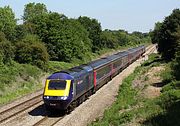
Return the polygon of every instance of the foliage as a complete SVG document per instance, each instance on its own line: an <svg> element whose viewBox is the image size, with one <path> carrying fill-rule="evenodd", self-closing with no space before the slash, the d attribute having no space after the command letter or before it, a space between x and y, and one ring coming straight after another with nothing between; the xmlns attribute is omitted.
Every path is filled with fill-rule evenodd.
<svg viewBox="0 0 180 126"><path fill-rule="evenodd" d="M180 80L180 25L177 29L177 31L173 36L175 37L177 44L178 42L176 49L177 47L177 50L175 54L175 58L176 57L174 61L173 62L172 69L174 70L173 74L177 80Z"/></svg>
<svg viewBox="0 0 180 126"><path fill-rule="evenodd" d="M71 67L75 66L79 65L73 62L73 63L62 62L56 61L49 61L48 64L48 71L51 72L55 72L60 71L66 69L73 68Z"/></svg>
<svg viewBox="0 0 180 126"><path fill-rule="evenodd" d="M180 89L180 82L178 81L173 81L164 86L163 87L161 91L163 93L167 91L169 91L175 89Z"/></svg>
<svg viewBox="0 0 180 126"><path fill-rule="evenodd" d="M158 22L155 24L155 27L153 31L151 33L150 31L151 40L152 38L152 43L157 43L161 40L159 40L161 27L162 25L162 23Z"/></svg>
<svg viewBox="0 0 180 126"><path fill-rule="evenodd" d="M117 48L118 44L118 39L112 32L105 30L107 31L103 31L100 37L101 38L101 42L103 46L104 44L104 47L109 48Z"/></svg>
<svg viewBox="0 0 180 126"><path fill-rule="evenodd" d="M100 23L95 19L91 19L88 17L85 16L81 17L81 15L78 19L78 20L84 27L89 33L89 37L92 41L92 46L93 44L92 48L92 52L95 52L101 49L102 49L103 46L100 39L101 32L102 32Z"/></svg>
<svg viewBox="0 0 180 126"><path fill-rule="evenodd" d="M164 90L162 94L159 98L158 98L153 101L160 106L162 110L161 112L157 112L159 113L155 115L157 116L151 116L145 121L144 122L145 125L149 125L166 126L176 126L180 125L179 119L180 117L180 108L179 110L180 104L180 90L178 89L167 89L169 90Z"/></svg>
<svg viewBox="0 0 180 126"><path fill-rule="evenodd" d="M125 31L121 30L116 30L118 31L114 30L115 31L107 30L106 28L106 30L102 32L101 37L101 42L103 46L104 44L104 47L109 48L118 48L120 46L133 46L141 44L150 42L150 38L149 35L144 34L140 32L135 32L131 34L130 34Z"/></svg>
<svg viewBox="0 0 180 126"><path fill-rule="evenodd" d="M35 65L41 68L44 68L48 61L48 54L46 48L36 37L37 36L32 35L28 35L23 39L21 40L23 41L16 43L16 45L15 60L19 62L20 63L31 63L29 64Z"/></svg>
<svg viewBox="0 0 180 126"><path fill-rule="evenodd" d="M32 32L29 32L29 31L26 23L26 25L24 24L25 25L21 24L18 24L20 25L16 25L15 32L15 37L14 41L21 41L21 39L22 39L28 34Z"/></svg>
<svg viewBox="0 0 180 126"><path fill-rule="evenodd" d="M12 46L12 44L8 41L1 41L0 44L0 62L4 64L10 64L14 57L14 46Z"/></svg>
<svg viewBox="0 0 180 126"><path fill-rule="evenodd" d="M0 31L0 42L4 41L8 41L7 40L4 33Z"/></svg>
<svg viewBox="0 0 180 126"><path fill-rule="evenodd" d="M172 63L167 63L165 68L166 69L162 71L161 74L160 74L163 80L163 83L166 84L174 80L175 80L175 78L173 74L173 70L171 69Z"/></svg>
<svg viewBox="0 0 180 126"><path fill-rule="evenodd" d="M70 61L75 58L79 59L83 59L84 56L89 52L90 52L91 44L91 42L89 38L88 37L88 33L84 28L83 26L79 24L80 23L75 20L71 19L67 20L64 20L62 30L59 31L55 30L51 32L53 35L51 38L51 42L55 44L52 44L56 46L56 52L58 60L63 61Z"/></svg>
<svg viewBox="0 0 180 126"><path fill-rule="evenodd" d="M175 34L176 34L178 29L180 26L180 11L179 9L175 9L170 16L166 17L162 24L160 23L156 24L155 30L153 31L152 35L152 39L153 41L157 41L158 45L158 51L163 55L161 56L167 60L173 60L171 59L175 58L175 54L178 49L177 47L179 42L174 35Z"/></svg>
<svg viewBox="0 0 180 126"><path fill-rule="evenodd" d="M8 40L13 40L15 31L16 23L15 15L12 10L9 6L4 6L6 7L0 7L0 31L3 32Z"/></svg>
<svg viewBox="0 0 180 126"><path fill-rule="evenodd" d="M45 5L42 3L36 3L38 4L34 3L29 3L25 5L24 14L23 18L24 22L30 22L36 17L39 15L44 14L42 13L47 13L47 10L46 5Z"/></svg>
<svg viewBox="0 0 180 126"><path fill-rule="evenodd" d="M51 12L49 13L40 14L31 20L31 23L33 23L35 28L35 32L43 41L46 44L48 51L51 60L66 61L70 61L75 58L79 59L83 59L83 57L87 55L88 52L90 52L91 46L91 42L89 38L88 37L88 33L80 23L76 20L72 19L68 19L63 15L56 13Z"/></svg>
<svg viewBox="0 0 180 126"><path fill-rule="evenodd" d="M25 94L36 90L43 86L40 83L42 82L37 81L42 75L42 70L34 66L27 64L19 64L13 61L12 61L11 65L0 65L0 77L1 75L0 82L0 104L9 102L18 97L21 97Z"/></svg>

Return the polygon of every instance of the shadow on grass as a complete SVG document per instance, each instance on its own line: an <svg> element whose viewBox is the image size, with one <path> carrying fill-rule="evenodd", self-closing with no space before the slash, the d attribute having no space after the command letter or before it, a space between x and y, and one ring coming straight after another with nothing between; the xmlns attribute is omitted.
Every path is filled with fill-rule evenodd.
<svg viewBox="0 0 180 126"><path fill-rule="evenodd" d="M165 63L165 60L164 60L160 58L156 57L156 59L150 62L146 62L142 65L145 66L150 66L151 64L158 63Z"/></svg>
<svg viewBox="0 0 180 126"><path fill-rule="evenodd" d="M162 82L157 82L159 83L155 83L151 84L152 86L157 87L162 87L168 83Z"/></svg>
<svg viewBox="0 0 180 126"><path fill-rule="evenodd" d="M169 106L166 110L167 111L156 116L150 118L143 122L143 125L150 126L180 126L180 101L178 101Z"/></svg>

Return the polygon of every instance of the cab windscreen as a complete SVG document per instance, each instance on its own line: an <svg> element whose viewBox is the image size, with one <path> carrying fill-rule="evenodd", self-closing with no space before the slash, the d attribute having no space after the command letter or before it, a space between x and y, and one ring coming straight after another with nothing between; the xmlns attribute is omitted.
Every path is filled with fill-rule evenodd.
<svg viewBox="0 0 180 126"><path fill-rule="evenodd" d="M66 87L66 81L62 80L50 80L48 85L48 89L53 90L64 90Z"/></svg>

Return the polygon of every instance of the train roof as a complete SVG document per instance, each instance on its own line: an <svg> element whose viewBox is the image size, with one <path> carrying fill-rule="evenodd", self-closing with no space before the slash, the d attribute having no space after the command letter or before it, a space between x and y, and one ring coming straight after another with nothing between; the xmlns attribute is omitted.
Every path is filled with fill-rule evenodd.
<svg viewBox="0 0 180 126"><path fill-rule="evenodd" d="M119 52L113 55L107 57L110 61L114 61L123 57L129 54L128 53L127 51L121 51L123 52Z"/></svg>
<svg viewBox="0 0 180 126"><path fill-rule="evenodd" d="M110 61L114 61L120 58L119 55L114 55L116 54L109 56L106 58L110 60Z"/></svg>
<svg viewBox="0 0 180 126"><path fill-rule="evenodd" d="M119 52L114 55L117 55L121 57L123 57L129 54L129 52L127 51L122 51L124 52Z"/></svg>
<svg viewBox="0 0 180 126"><path fill-rule="evenodd" d="M59 71L62 73L66 73L70 75L74 78L76 78L84 75L92 71L93 71L92 67L88 66L87 64L83 64L83 65L78 66L68 69L69 70Z"/></svg>
<svg viewBox="0 0 180 126"><path fill-rule="evenodd" d="M131 53L135 52L143 48L145 48L145 46L143 45L133 48L131 48L126 51L129 51Z"/></svg>
<svg viewBox="0 0 180 126"><path fill-rule="evenodd" d="M48 79L53 80L53 79L66 80L72 80L74 78L72 76L67 73L55 72L57 73L54 73L47 78Z"/></svg>
<svg viewBox="0 0 180 126"><path fill-rule="evenodd" d="M87 64L90 66L94 69L96 69L100 67L109 63L111 61L106 57L99 59L91 62Z"/></svg>

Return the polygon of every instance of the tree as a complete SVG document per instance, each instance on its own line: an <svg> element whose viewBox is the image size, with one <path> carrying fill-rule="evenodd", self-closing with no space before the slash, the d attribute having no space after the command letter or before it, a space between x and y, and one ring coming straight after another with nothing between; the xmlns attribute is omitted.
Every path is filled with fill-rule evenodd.
<svg viewBox="0 0 180 126"><path fill-rule="evenodd" d="M6 7L0 7L0 31L3 32L8 40L13 40L14 38L15 29L16 25L16 21L15 16L12 10L9 6L4 6Z"/></svg>
<svg viewBox="0 0 180 126"><path fill-rule="evenodd" d="M117 30L119 31L114 31L114 33L117 37L118 41L118 45L121 46L125 46L129 44L129 38L128 40L129 37L128 32L127 32L123 30Z"/></svg>
<svg viewBox="0 0 180 126"><path fill-rule="evenodd" d="M42 13L31 18L31 23L33 26L33 33L37 34L42 40L45 44L47 48L51 60L66 61L70 61L75 58L81 59L90 51L91 47L91 42L87 35L89 35L87 31L77 20L73 19L68 19L65 15L54 12L50 12L48 13Z"/></svg>
<svg viewBox="0 0 180 126"><path fill-rule="evenodd" d="M35 29L34 27L35 31L35 35L36 34L41 38L43 42L48 43L49 41L49 35L51 35L51 31L50 33L51 29L53 32L53 29L56 29L61 30L63 24L63 20L68 18L62 14L61 14L54 12L49 12L51 13L43 14L39 15L35 17L32 21L33 25L34 23Z"/></svg>
<svg viewBox="0 0 180 126"><path fill-rule="evenodd" d="M46 7L47 6L42 3L28 3L30 4L26 4L25 6L23 20L25 22L30 22L36 17L40 15L48 12Z"/></svg>
<svg viewBox="0 0 180 126"><path fill-rule="evenodd" d="M173 63L172 67L174 71L174 74L177 80L180 80L180 26L179 26L176 31L178 31L172 35L174 36L177 43L177 45L176 50L177 50L175 54L175 59Z"/></svg>
<svg viewBox="0 0 180 126"><path fill-rule="evenodd" d="M34 23L34 20L38 20L36 18L40 17L42 15L48 14L48 12L46 7L47 6L42 3L28 3L30 4L26 4L25 6L23 18L25 28L27 29L30 34L35 34L36 32L36 27Z"/></svg>
<svg viewBox="0 0 180 126"><path fill-rule="evenodd" d="M163 58L167 60L171 60L175 58L175 52L176 54L178 44L175 37L174 38L174 34L177 32L177 28L180 27L180 11L179 9L175 9L170 16L166 17L160 28L160 29L155 32L159 34L153 38L158 41L158 50L162 55Z"/></svg>
<svg viewBox="0 0 180 126"><path fill-rule="evenodd" d="M78 20L84 27L89 33L89 37L92 41L92 46L93 44L92 49L92 51L95 52L98 50L102 49L103 47L102 43L101 42L100 36L102 31L100 23L95 19L91 19L88 17L84 17L86 16L82 17L80 16L78 19Z"/></svg>
<svg viewBox="0 0 180 126"><path fill-rule="evenodd" d="M49 52L52 57L50 57L54 60L66 61L70 61L75 58L82 59L91 50L91 42L89 38L88 37L88 33L84 27L76 20L72 19L67 19L63 20L63 25L60 26L62 27L56 28L54 27L50 28L48 39L49 40L47 44L48 44L47 46L51 48L49 50L52 52Z"/></svg>
<svg viewBox="0 0 180 126"><path fill-rule="evenodd" d="M110 31L106 31L108 30L104 31L101 33L101 43L105 46L103 47L110 48L117 48L118 44L118 40L117 36L113 35L114 34Z"/></svg>
<svg viewBox="0 0 180 126"><path fill-rule="evenodd" d="M19 41L24 38L28 33L29 35L29 31L26 25L22 24L20 24L16 26L15 31L15 41Z"/></svg>
<svg viewBox="0 0 180 126"><path fill-rule="evenodd" d="M154 43L158 43L159 41L160 36L161 38L160 34L160 30L162 25L162 23L158 22L155 24L155 27L153 31L151 32L150 33L151 39L153 44Z"/></svg>

